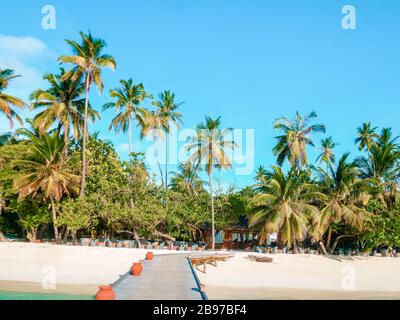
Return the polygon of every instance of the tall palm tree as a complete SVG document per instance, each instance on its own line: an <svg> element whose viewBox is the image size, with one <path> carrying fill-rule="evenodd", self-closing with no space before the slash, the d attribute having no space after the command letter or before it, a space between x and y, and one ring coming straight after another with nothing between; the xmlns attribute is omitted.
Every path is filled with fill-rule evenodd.
<svg viewBox="0 0 400 320"><path fill-rule="evenodd" d="M310 124L310 122L318 116L313 112L305 116L301 116L297 111L295 117L293 120L286 118L279 118L275 120L273 125L274 129L278 129L283 131L282 135L275 137L277 143L273 150L274 153L277 157L277 163L281 166L286 159L290 162L293 168L296 168L298 173L303 166L307 165L307 158L306 149L307 145L314 146L314 142L310 139L310 135L314 133L325 133L327 128L322 124Z"/></svg>
<svg viewBox="0 0 400 320"><path fill-rule="evenodd" d="M339 160L335 169L330 163L328 172L321 168L317 169L320 179L320 190L323 195L318 200L322 203L318 219L314 221L313 236L316 240L321 240L326 232L328 232L326 242L326 249L333 252L335 245L331 247L332 227L332 223L344 223L355 228L360 231L363 229L365 220L369 214L363 207L369 200L369 192L372 185L372 181L358 179L359 171L355 162L348 162L349 153L345 153Z"/></svg>
<svg viewBox="0 0 400 320"><path fill-rule="evenodd" d="M333 142L333 138L332 137L328 137L321 140L321 146L320 151L321 149L321 154L318 156L316 160L321 163L324 162L327 166L328 169L329 164L333 164L335 161L335 157L333 149L338 145L337 143Z"/></svg>
<svg viewBox="0 0 400 320"><path fill-rule="evenodd" d="M29 98L33 101L31 105L32 109L45 108L35 116L33 120L33 126L38 128L40 133L44 133L55 124L58 130L64 132L64 158L67 157L70 135L71 130L75 139L80 139L84 126L85 98L81 98L85 88L79 79L74 80L69 77L65 77L66 73L62 67L58 75L50 74L45 74L43 79L48 81L50 87L45 90L39 89L33 92ZM88 116L92 122L99 118L99 114L88 105Z"/></svg>
<svg viewBox="0 0 400 320"><path fill-rule="evenodd" d="M166 118L161 114L160 109L154 111L144 110L143 117L143 124L144 124L140 133L140 138L142 139L150 134L152 135L155 157L160 173L160 177L162 185L164 186L163 174L158 155L157 140L160 139L164 142L164 131Z"/></svg>
<svg viewBox="0 0 400 320"><path fill-rule="evenodd" d="M57 242L60 240L57 225L57 216L55 207L55 203L59 201L63 195L77 194L79 187L79 177L70 173L65 170L62 158L62 152L64 149L64 140L57 131L51 134L45 133L39 137L31 136L31 143L28 145L31 155L28 159L16 159L12 161L12 165L15 170L13 178L13 187L19 194L19 201L28 197L28 196L35 197L39 192L42 197L50 202L52 210L53 221L55 237Z"/></svg>
<svg viewBox="0 0 400 320"><path fill-rule="evenodd" d="M116 132L123 131L124 133L129 132L129 157L131 160L132 154L132 121L134 118L143 129L144 125L144 121L143 118L144 110L141 104L146 98L153 98L150 94L146 92L142 83L138 84L134 84L132 79L120 81L121 88L110 90L110 96L117 101L108 103L103 106L103 111L112 108L118 112L117 116L113 119L109 128L110 130L115 129Z"/></svg>
<svg viewBox="0 0 400 320"><path fill-rule="evenodd" d="M391 130L387 128L384 128L379 136L375 140L375 141L371 146L367 157L362 156L357 159L357 164L360 170L360 176L364 179L374 179L377 183L377 188L375 193L383 202L387 206L391 206L396 203L398 197L398 184L400 177L400 169L399 165L400 159L400 153L399 144L397 143L398 137L393 137Z"/></svg>
<svg viewBox="0 0 400 320"><path fill-rule="evenodd" d="M180 164L177 172L173 172L174 175L171 180L170 186L172 190L182 191L187 192L191 194L194 194L200 190L202 190L204 182L201 179L197 169L195 165L189 161Z"/></svg>
<svg viewBox="0 0 400 320"><path fill-rule="evenodd" d="M175 102L175 94L169 91L162 92L159 96L159 100L154 102L153 105L157 107L160 113L165 119L164 125L164 129L166 134L166 156L165 179L165 186L167 189L168 183L168 174L169 150L168 146L169 146L168 136L170 131L170 127L171 123L176 125L178 128L182 121L182 114L176 110L184 103L179 103Z"/></svg>
<svg viewBox="0 0 400 320"><path fill-rule="evenodd" d="M287 175L283 172L281 167L273 166L265 189L263 193L257 196L258 205L251 211L250 226L255 228L259 233L261 241L265 241L269 234L278 233L279 239L294 249L297 254L297 241L302 241L306 237L308 221L311 218L315 219L318 214L318 210L315 206L308 204L306 200L315 195L308 190L310 186L299 182L292 169Z"/></svg>
<svg viewBox="0 0 400 320"><path fill-rule="evenodd" d="M21 124L23 123L22 119L18 115L13 109L13 107L17 107L23 110L27 105L20 99L11 95L4 93L4 90L8 88L10 81L20 76L14 74L14 70L8 69L0 69L0 113L3 113L8 119L10 124L10 128L13 128L14 123L13 122L13 117Z"/></svg>
<svg viewBox="0 0 400 320"><path fill-rule="evenodd" d="M221 118L213 119L207 116L204 123L199 124L196 128L196 136L190 138L186 148L188 152L193 152L188 161L205 165L205 169L208 175L211 200L211 215L212 225L211 229L212 235L212 250L215 250L215 222L213 184L213 168L224 169L232 168L232 161L225 151L232 150L237 146L233 140L227 140L226 136L230 133L232 129L221 129Z"/></svg>
<svg viewBox="0 0 400 320"><path fill-rule="evenodd" d="M86 180L86 154L87 126L89 102L89 97L90 89L93 83L95 84L101 94L103 89L102 72L102 68L108 67L115 71L116 67L116 60L110 55L102 53L104 48L107 46L105 40L98 38L94 38L90 33L87 35L80 31L80 33L82 40L81 44L71 40L65 40L72 47L73 55L69 56L60 56L58 60L62 63L69 63L75 65L69 74L67 73L66 77L72 76L72 80L79 79L83 79L85 86L85 101L84 126L82 144L82 170L80 195L82 198L85 194Z"/></svg>
<svg viewBox="0 0 400 320"><path fill-rule="evenodd" d="M363 123L362 127L357 128L358 136L355 140L355 144L358 144L360 152L361 151L366 149L369 153L369 151L374 143L374 139L378 138L378 134L376 134L376 131L377 127L372 127L371 122L367 122L369 123Z"/></svg>

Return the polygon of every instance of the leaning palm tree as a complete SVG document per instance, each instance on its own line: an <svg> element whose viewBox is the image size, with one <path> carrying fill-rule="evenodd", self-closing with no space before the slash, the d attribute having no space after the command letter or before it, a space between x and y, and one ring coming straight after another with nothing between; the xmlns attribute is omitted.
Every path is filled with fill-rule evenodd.
<svg viewBox="0 0 400 320"><path fill-rule="evenodd" d="M88 36L82 32L80 32L82 40L81 44L71 40L65 40L72 47L73 55L69 56L60 56L58 60L62 63L69 63L76 66L65 76L67 77L71 76L73 80L78 79L83 79L85 86L85 101L84 126L82 144L82 170L80 195L82 198L85 194L86 180L86 154L87 126L90 88L94 82L101 95L103 89L102 72L102 67L108 67L115 71L116 67L116 63L114 58L110 55L101 53L106 46L106 42L102 39L93 37L89 31Z"/></svg>
<svg viewBox="0 0 400 320"><path fill-rule="evenodd" d="M132 79L120 81L121 88L110 90L110 96L117 101L108 103L103 106L103 111L112 108L118 112L117 116L112 120L109 129L110 130L114 129L116 132L123 131L124 133L128 132L129 138L129 157L131 160L132 154L132 122L134 118L137 121L139 126L144 127L143 115L145 111L141 105L146 98L153 98L150 94L146 92L142 83L138 84L134 84Z"/></svg>
<svg viewBox="0 0 400 320"><path fill-rule="evenodd" d="M44 133L55 124L58 130L63 132L65 149L63 153L65 159L67 155L71 130L75 139L80 139L84 126L85 98L81 98L85 88L79 79L72 80L71 77L65 77L66 73L62 67L58 75L50 74L45 74L43 79L48 81L50 86L47 90L38 89L31 94L30 99L33 100L31 107L34 110L41 108L45 108L35 116L33 120L33 126L39 129L39 133ZM99 118L99 114L88 105L88 116L92 122Z"/></svg>
<svg viewBox="0 0 400 320"><path fill-rule="evenodd" d="M202 190L204 182L201 179L198 171L193 163L188 161L180 164L177 172L173 172L174 175L171 180L170 186L172 190L187 192L190 194L194 194L200 190Z"/></svg>
<svg viewBox="0 0 400 320"><path fill-rule="evenodd" d="M333 149L338 145L337 143L333 142L333 138L331 137L327 137L329 138L322 139L321 142L321 149L320 147L321 152L319 156L317 157L316 161L320 163L324 162L327 166L327 167L335 162L335 157Z"/></svg>
<svg viewBox="0 0 400 320"><path fill-rule="evenodd" d="M275 137L277 143L273 150L274 153L277 157L277 163L281 166L286 159L290 162L293 168L296 168L298 173L303 166L307 165L307 158L306 149L307 145L314 146L314 142L310 139L310 135L314 133L325 133L326 130L324 125L320 124L309 124L313 119L317 117L316 113L312 112L304 117L297 112L293 120L285 118L280 118L276 119L273 125L274 129L278 129L283 131L282 135Z"/></svg>
<svg viewBox="0 0 400 320"><path fill-rule="evenodd" d="M143 117L143 126L140 133L140 138L142 139L150 134L152 137L154 148L154 153L155 157L160 173L160 179L163 187L164 185L163 174L158 155L157 140L160 139L164 142L164 135L165 121L165 117L161 114L159 108L155 111L144 110Z"/></svg>
<svg viewBox="0 0 400 320"><path fill-rule="evenodd" d="M258 203L255 208L251 211L250 226L255 228L259 233L260 241L265 241L269 234L278 233L279 242L283 241L297 253L297 241L303 241L307 233L308 221L314 219L318 214L318 209L314 206L307 203L307 200L319 194L309 190L310 186L304 183L299 183L297 178L292 169L287 175L282 171L281 167L273 166L265 189L263 193L258 195L256 199Z"/></svg>
<svg viewBox="0 0 400 320"><path fill-rule="evenodd" d="M178 128L182 121L182 114L176 110L184 103L179 103L175 102L175 94L168 91L162 92L159 96L159 100L152 103L156 107L157 107L161 115L165 118L164 127L165 132L166 136L166 150L165 185L166 189L168 185L168 161L169 163L168 154L169 150L168 149L169 144L168 137L170 131L170 127L171 123L176 125Z"/></svg>
<svg viewBox="0 0 400 320"><path fill-rule="evenodd" d="M320 178L320 192L325 195L318 199L321 204L320 214L314 222L312 233L315 240L322 240L327 231L326 244L326 249L333 252L339 239L343 237L337 238L334 245L331 246L333 228L333 224L344 223L360 231L363 230L365 221L369 214L363 207L370 200L369 192L373 185L373 180L363 180L358 178L359 174L358 168L355 162L348 162L349 153L345 153L339 160L335 169L330 163L328 172L318 167L317 172Z"/></svg>
<svg viewBox="0 0 400 320"><path fill-rule="evenodd" d="M190 138L186 150L189 152L193 152L189 159L193 163L204 164L207 173L209 178L209 184L211 200L211 217L212 225L211 229L212 235L212 250L215 250L215 224L213 184L213 168L224 169L232 168L232 162L226 152L233 149L237 146L234 141L227 139L227 135L231 132L232 129L221 129L221 118L213 119L206 116L204 123L199 124L196 128L196 136Z"/></svg>
<svg viewBox="0 0 400 320"><path fill-rule="evenodd" d="M79 177L65 170L62 158L62 152L64 149L64 140L57 131L52 134L45 133L39 137L31 136L31 143L27 145L31 154L29 159L15 159L11 162L16 174L13 175L13 187L19 195L19 200L25 199L29 196L34 197L39 194L46 200L50 201L52 212L55 237L57 242L60 240L57 225L57 216L55 207L55 203L59 201L63 195L77 194L79 187Z"/></svg>
<svg viewBox="0 0 400 320"><path fill-rule="evenodd" d="M371 122L367 122L369 123L363 123L362 127L357 128L358 136L355 140L355 144L358 144L359 148L360 151L365 150L369 152L376 138L378 138L378 134L376 134L376 131L377 127L372 127Z"/></svg>
<svg viewBox="0 0 400 320"><path fill-rule="evenodd" d="M8 119L10 124L10 128L14 127L13 118L15 118L21 125L23 122L22 120L14 110L13 107L17 107L23 110L27 105L20 99L11 95L4 93L4 90L8 88L10 81L20 76L14 74L14 70L8 69L0 69L0 113L3 113Z"/></svg>

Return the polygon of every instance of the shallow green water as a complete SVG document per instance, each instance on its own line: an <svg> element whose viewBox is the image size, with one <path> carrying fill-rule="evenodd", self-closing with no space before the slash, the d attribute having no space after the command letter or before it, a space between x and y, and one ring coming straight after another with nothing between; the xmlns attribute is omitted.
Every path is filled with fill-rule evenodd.
<svg viewBox="0 0 400 320"><path fill-rule="evenodd" d="M37 293L17 292L0 292L0 300L94 300L94 296L82 295L73 295L53 294Z"/></svg>

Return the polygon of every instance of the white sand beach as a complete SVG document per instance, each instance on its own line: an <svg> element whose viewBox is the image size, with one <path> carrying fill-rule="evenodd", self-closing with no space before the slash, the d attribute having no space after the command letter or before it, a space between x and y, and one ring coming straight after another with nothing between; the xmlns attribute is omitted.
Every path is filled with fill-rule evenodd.
<svg viewBox="0 0 400 320"><path fill-rule="evenodd" d="M0 243L0 291L37 292L50 291L59 293L76 294L95 294L98 286L112 283L119 279L119 276L125 274L129 269L133 262L144 259L147 249L132 249L97 247L69 246L61 246L49 244L9 243ZM43 289L42 282L55 277L56 288L52 290ZM154 254L161 254L172 253L167 250L156 250Z"/></svg>
<svg viewBox="0 0 400 320"><path fill-rule="evenodd" d="M200 281L206 285L206 293L210 299L389 299L400 299L400 258L362 257L326 257L315 255L270 255L273 259L273 263L261 263L249 261L246 257L251 253L237 252L234 257L225 262L219 262L217 268L207 265L207 274L197 271ZM133 262L144 258L147 250L143 249L134 249L70 246L58 246L50 244L12 243L0 243L0 291L39 292L75 294L95 294L98 286L115 282L119 277L127 272ZM56 286L55 290L47 290L42 287L43 278L55 276ZM155 250L154 254L172 254L170 250Z"/></svg>
<svg viewBox="0 0 400 320"><path fill-rule="evenodd" d="M250 261L245 258L250 253L236 253L235 257L225 262L219 262L218 267L208 266L206 274L197 271L200 281L206 285L206 293L210 299L400 299L400 258L364 257L327 257L316 255L270 255L273 259L273 263L262 263Z"/></svg>

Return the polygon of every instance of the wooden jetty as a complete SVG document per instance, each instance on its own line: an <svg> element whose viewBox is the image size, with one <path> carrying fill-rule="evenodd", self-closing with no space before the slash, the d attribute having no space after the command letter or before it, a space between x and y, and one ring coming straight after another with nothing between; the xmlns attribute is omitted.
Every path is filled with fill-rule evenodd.
<svg viewBox="0 0 400 320"><path fill-rule="evenodd" d="M113 284L113 289L116 295L116 300L207 300L206 294L200 291L200 284L191 262L187 254L171 254L166 255L155 255L152 261L143 260L143 268L142 275L136 277L132 276L129 272L123 276Z"/></svg>

